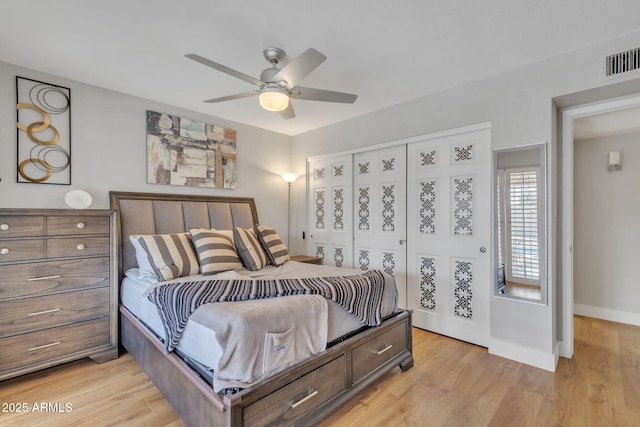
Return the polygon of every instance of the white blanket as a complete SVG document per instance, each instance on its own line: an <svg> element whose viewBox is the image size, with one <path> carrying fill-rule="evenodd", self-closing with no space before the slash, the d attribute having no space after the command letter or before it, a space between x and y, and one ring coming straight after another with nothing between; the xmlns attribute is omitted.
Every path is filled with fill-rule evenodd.
<svg viewBox="0 0 640 427"><path fill-rule="evenodd" d="M214 388L216 392L226 388L246 388L269 376L324 350L327 343L327 299L317 295L297 295L273 299L279 307L274 311L272 305L268 309L258 300L243 301L237 304L217 304L218 316L212 321L218 342L223 352L218 363L218 368L214 373Z"/></svg>

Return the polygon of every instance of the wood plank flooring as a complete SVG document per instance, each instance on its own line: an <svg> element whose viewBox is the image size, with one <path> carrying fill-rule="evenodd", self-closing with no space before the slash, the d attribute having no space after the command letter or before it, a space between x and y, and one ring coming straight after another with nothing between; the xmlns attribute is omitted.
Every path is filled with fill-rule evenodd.
<svg viewBox="0 0 640 427"><path fill-rule="evenodd" d="M575 316L575 356L571 359L561 359L555 374L488 354L486 349L417 329L413 331L415 366L404 374L397 369L326 419L319 426L381 426L537 426L640 426L640 327ZM0 410L9 410L8 405L26 403L27 413L0 412L0 425L43 426L183 426L181 421L129 355L125 354L118 359L100 365L88 360L80 361L0 382ZM65 413L65 404L71 404L71 410Z"/></svg>

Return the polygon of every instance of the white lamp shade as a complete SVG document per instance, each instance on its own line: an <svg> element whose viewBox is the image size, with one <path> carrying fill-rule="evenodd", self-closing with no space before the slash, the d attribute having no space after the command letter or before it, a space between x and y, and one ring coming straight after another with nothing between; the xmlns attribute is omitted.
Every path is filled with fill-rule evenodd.
<svg viewBox="0 0 640 427"><path fill-rule="evenodd" d="M260 93L259 98L260 105L265 109L269 111L283 111L288 107L289 103L289 97L284 93L277 89L272 89L266 88Z"/></svg>
<svg viewBox="0 0 640 427"><path fill-rule="evenodd" d="M281 174L282 179L287 183L290 184L294 183L297 179L298 178L298 174L292 172L289 172Z"/></svg>

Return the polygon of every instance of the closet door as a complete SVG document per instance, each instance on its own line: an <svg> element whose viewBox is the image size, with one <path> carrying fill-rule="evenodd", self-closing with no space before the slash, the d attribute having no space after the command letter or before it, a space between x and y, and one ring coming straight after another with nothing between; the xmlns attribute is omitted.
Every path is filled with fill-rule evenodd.
<svg viewBox="0 0 640 427"><path fill-rule="evenodd" d="M353 228L352 201L352 155L308 162L309 203L308 214L308 226L309 234L307 242L307 253L322 258L323 264L341 267L353 267L353 243L352 232Z"/></svg>
<svg viewBox="0 0 640 427"><path fill-rule="evenodd" d="M406 154L406 145L399 146L354 154L354 259L356 266L362 269L380 269L394 276L399 294L398 304L402 308L406 308Z"/></svg>
<svg viewBox="0 0 640 427"><path fill-rule="evenodd" d="M489 328L489 297L492 289L490 244L491 240L491 166L490 129L482 129L474 131L415 142L408 145L408 228L410 232L408 247L408 307L414 310L413 325L421 328L483 346L488 346Z"/></svg>

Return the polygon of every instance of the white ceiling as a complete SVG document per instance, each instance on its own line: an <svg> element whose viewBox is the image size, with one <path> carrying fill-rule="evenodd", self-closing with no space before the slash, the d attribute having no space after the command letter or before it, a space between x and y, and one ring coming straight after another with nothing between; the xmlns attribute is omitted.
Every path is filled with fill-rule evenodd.
<svg viewBox="0 0 640 427"><path fill-rule="evenodd" d="M408 0L323 0L311 2L296 0L55 0L3 0L0 11L0 60L18 65L133 95L290 135L294 135L423 96L447 88L500 73L639 30L640 0L450 0L446 1ZM284 121L278 114L261 110L255 97L215 104L204 104L202 100L255 89L252 85L184 58L186 53L196 53L256 78L268 65L261 53L268 46L281 47L293 59L311 46L329 58L303 81L300 85L358 94L358 100L353 105L294 100L296 118Z"/></svg>

